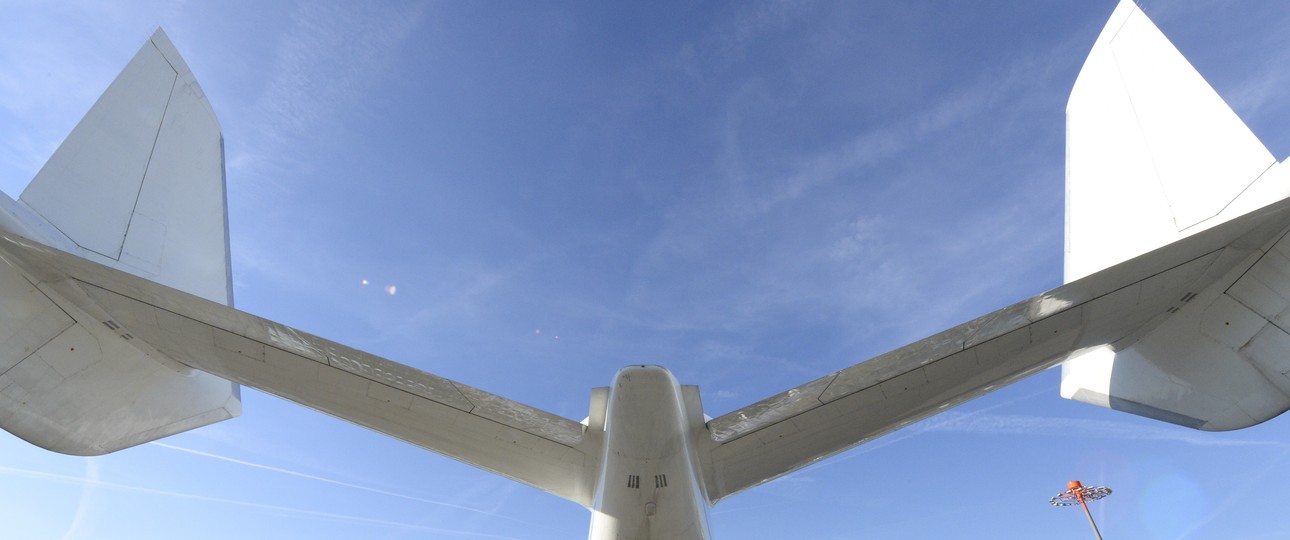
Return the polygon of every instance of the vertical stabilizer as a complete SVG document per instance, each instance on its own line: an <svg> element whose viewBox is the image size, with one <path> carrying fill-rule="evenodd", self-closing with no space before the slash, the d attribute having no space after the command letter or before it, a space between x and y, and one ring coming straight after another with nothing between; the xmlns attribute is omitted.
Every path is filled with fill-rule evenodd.
<svg viewBox="0 0 1290 540"><path fill-rule="evenodd" d="M66 268L43 268L16 260L8 250L32 244L13 235L28 235L79 256L226 305L231 305L222 139L218 123L194 77L162 31L157 31L104 93L24 191L17 204L7 203L0 210L0 411L0 428L44 448L76 455L103 454L237 416L241 410L239 387L230 381L183 365L144 341L106 312L88 295L95 289L62 273Z"/></svg>
<svg viewBox="0 0 1290 540"><path fill-rule="evenodd" d="M1065 280L1070 282L1286 198L1290 193L1290 170L1276 160L1226 104L1131 0L1122 0L1099 37L1074 86L1067 110L1067 211ZM1169 299L1170 305L1130 337L1067 359L1062 368L1063 397L1197 429L1220 431L1251 426L1290 410L1290 273L1290 239L1284 236L1274 244L1225 249L1216 255L1242 261L1219 278ZM1159 293L1143 287L1126 307Z"/></svg>
<svg viewBox="0 0 1290 540"><path fill-rule="evenodd" d="M1076 81L1067 108L1067 208L1065 280L1069 282L1174 241L1285 197L1288 191L1271 180L1285 174L1266 148L1132 0L1122 0L1097 40Z"/></svg>
<svg viewBox="0 0 1290 540"><path fill-rule="evenodd" d="M231 305L232 299L228 248L222 137L218 121L190 70L162 30L157 30L69 135L21 195L19 200L44 218L83 250L83 256L210 300Z"/></svg>

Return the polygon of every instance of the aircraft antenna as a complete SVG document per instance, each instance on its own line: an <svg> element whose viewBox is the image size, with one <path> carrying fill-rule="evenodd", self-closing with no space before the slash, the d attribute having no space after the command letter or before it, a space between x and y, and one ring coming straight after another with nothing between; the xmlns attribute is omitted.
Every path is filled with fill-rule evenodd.
<svg viewBox="0 0 1290 540"><path fill-rule="evenodd" d="M1051 498L1049 503L1055 506L1072 506L1077 503L1082 506L1098 540L1103 539L1088 509L1086 502L1098 500L1110 495L1112 491L1109 487L1091 486L1083 486L1079 480L1068 482L1068 489Z"/></svg>

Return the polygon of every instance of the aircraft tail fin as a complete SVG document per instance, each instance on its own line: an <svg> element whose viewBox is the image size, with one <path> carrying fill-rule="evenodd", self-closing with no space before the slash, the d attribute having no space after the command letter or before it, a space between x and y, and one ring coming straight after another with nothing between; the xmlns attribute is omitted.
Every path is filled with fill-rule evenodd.
<svg viewBox="0 0 1290 540"><path fill-rule="evenodd" d="M1290 190L1272 185L1271 176L1281 176L1276 159L1132 0L1122 0L1097 40L1074 85L1067 108L1066 235L1065 282L1070 282L1286 197Z"/></svg>
<svg viewBox="0 0 1290 540"><path fill-rule="evenodd" d="M81 257L226 305L232 304L226 222L222 140L218 123L192 75L163 32L157 31L104 93L24 191L17 204L4 203L9 225L20 222L13 232L49 244ZM186 366L141 340L97 306L87 291L93 288L54 269L39 269L6 253L0 260L0 427L43 448L76 455L99 455L237 416L242 408L237 384ZM31 244L26 239L2 234L0 250Z"/></svg>
<svg viewBox="0 0 1290 540"><path fill-rule="evenodd" d="M228 246L223 148L220 126L195 78L163 31L157 30L69 135L20 196L20 200L80 248L82 256L226 305L232 305L231 276Z"/></svg>
<svg viewBox="0 0 1290 540"><path fill-rule="evenodd" d="M1095 44L1073 88L1067 111L1067 215L1065 280L1070 282L1285 199L1290 193L1290 169L1279 163L1132 0L1122 0ZM1276 243L1226 248L1215 257L1241 260L1233 269L1205 283L1193 283L1185 293L1168 298L1152 320L1125 338L1067 359L1062 368L1063 397L1202 430L1228 430L1254 425L1290 409L1290 332L1290 239L1283 230ZM1143 309L1162 292L1143 287L1118 309Z"/></svg>

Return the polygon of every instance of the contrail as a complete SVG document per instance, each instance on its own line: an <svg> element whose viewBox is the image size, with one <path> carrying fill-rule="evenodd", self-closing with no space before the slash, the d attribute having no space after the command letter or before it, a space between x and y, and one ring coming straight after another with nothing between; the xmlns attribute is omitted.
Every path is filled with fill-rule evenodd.
<svg viewBox="0 0 1290 540"><path fill-rule="evenodd" d="M179 446L154 441L149 443L151 445L254 468L331 484L345 487L428 504L482 514L494 518L505 519L528 525L534 525L533 523L517 519L490 511L443 501L424 498L337 480L283 468L266 465Z"/></svg>
<svg viewBox="0 0 1290 540"><path fill-rule="evenodd" d="M1212 510L1179 536L1177 540L1185 540L1204 528L1218 516L1225 512L1253 489L1260 480L1265 480L1268 474L1283 464L1287 457L1290 457L1290 451L1284 451L1270 459L1256 471L1248 476L1239 486L1231 492Z"/></svg>
<svg viewBox="0 0 1290 540"><path fill-rule="evenodd" d="M904 440L915 437L930 431L928 418L906 427L887 434L850 450L839 456L834 457L803 468L801 471L814 471L840 463ZM980 414L1038 396L1052 390L1044 388L992 405L983 408L971 414ZM941 417L951 413L941 413ZM934 416L930 419L940 418L938 416Z"/></svg>
<svg viewBox="0 0 1290 540"><path fill-rule="evenodd" d="M69 540L77 538L82 528L87 524L92 495L92 488L99 483L100 477L97 460L85 460L85 476L76 512L67 530L61 540Z"/></svg>
<svg viewBox="0 0 1290 540"><path fill-rule="evenodd" d="M0 473L67 483L89 485L106 488L177 498L241 506L319 519L435 533L505 540L523 540L519 538L468 531L437 528L414 524L349 515L317 511L186 493L102 481L95 479L0 466Z"/></svg>

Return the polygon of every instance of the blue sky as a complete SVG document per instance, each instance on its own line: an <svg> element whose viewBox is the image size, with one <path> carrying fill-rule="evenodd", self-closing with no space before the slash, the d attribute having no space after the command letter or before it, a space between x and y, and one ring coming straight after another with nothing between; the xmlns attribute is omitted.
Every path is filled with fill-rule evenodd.
<svg viewBox="0 0 1290 540"><path fill-rule="evenodd" d="M0 189L15 197L154 28L163 26L193 69L221 121L225 135L235 294L239 308L575 419L585 417L589 393L628 363L663 363L685 384L698 384L709 415L717 415L1061 284L1064 105L1074 77L1115 2L684 3L549 5L512 3L0 2ZM1286 418L1227 435L1200 433L1063 400L1057 394L1058 372L1049 371L721 504L711 514L717 538L1088 538L1078 510L1050 508L1046 501L1073 478L1116 489L1095 513L1107 538L1175 539L1284 538L1290 434ZM0 531L11 538L577 538L585 535L588 513L576 505L252 390L244 390L244 417L109 456L89 459L55 455L0 433ZM1144 7L1278 158L1289 155L1290 5L1277 2L1154 2Z"/></svg>

